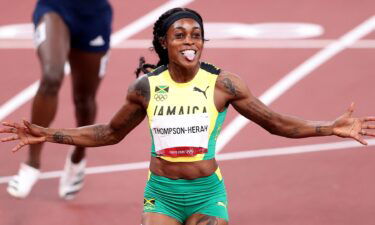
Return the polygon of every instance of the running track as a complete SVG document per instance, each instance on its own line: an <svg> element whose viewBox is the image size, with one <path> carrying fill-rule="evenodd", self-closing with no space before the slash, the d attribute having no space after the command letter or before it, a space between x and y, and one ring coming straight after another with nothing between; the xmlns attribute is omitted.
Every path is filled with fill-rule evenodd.
<svg viewBox="0 0 375 225"><path fill-rule="evenodd" d="M166 4L184 4L199 11L207 22L261 23L266 22L302 22L320 24L326 29L324 35L307 40L316 41L329 40L330 45L323 44L317 48L307 43L301 48L283 47L272 48L267 44L262 47L255 39L242 49L235 43L245 43L240 39L225 48L213 48L215 40L208 43L203 59L240 75L248 84L252 92L277 111L315 120L330 120L343 113L352 101L356 102L355 116L375 115L373 84L375 80L373 72L375 52L371 45L364 45L360 48L352 47L375 39L375 26L373 21L375 2L364 0L357 4L353 1L303 1L240 0L236 1L208 0L136 1L112 1L115 12L114 29L114 48L111 52L107 75L102 84L98 97L99 107L98 122L107 122L123 102L127 86L134 78L133 72L137 64L138 57L144 55L151 61L156 57L144 47L129 47L127 40L149 40L152 29L149 22L139 18L152 18L151 12ZM235 125L236 133L231 133L230 127L238 116L231 107L223 133L222 148L218 158L226 181L229 196L231 224L284 225L354 225L375 225L375 183L373 178L375 151L372 139L369 147L362 148L359 144L333 137L292 140L270 135L252 123L245 124L243 129L238 128L242 121ZM85 189L74 201L66 202L58 199L56 175L63 165L68 146L46 144L43 156L43 170L47 179L41 180L27 199L22 201L13 199L6 194L5 183L26 157L26 150L13 155L10 150L13 144L1 144L0 159L0 225L63 224L97 225L102 224L139 224L142 205L142 195L147 173L145 167L149 158L148 152L150 139L146 120L118 145L89 150L89 172L94 173L87 176ZM39 79L39 66L33 49L16 47L0 48L2 75L0 79L1 86L0 107ZM0 25L29 22L33 2L26 1L21 4L2 0L0 6L3 10ZM66 77L60 96L60 108L53 127L74 126L73 108L71 103L70 78ZM9 120L29 119L30 100L2 119ZM297 79L288 86L279 86L279 81L286 77ZM274 85L287 88L277 93ZM311 152L297 153L303 150Z"/></svg>

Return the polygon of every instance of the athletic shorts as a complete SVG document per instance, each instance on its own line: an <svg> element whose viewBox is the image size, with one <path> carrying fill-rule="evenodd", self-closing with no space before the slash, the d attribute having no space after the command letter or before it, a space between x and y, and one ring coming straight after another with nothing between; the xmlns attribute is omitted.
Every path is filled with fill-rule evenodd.
<svg viewBox="0 0 375 225"><path fill-rule="evenodd" d="M219 168L218 170L210 176L191 180L179 179L175 180L160 176L150 173L148 181L145 188L144 197L144 212L149 212L165 214L183 223L193 214L202 214L216 217L228 221L227 196L225 186Z"/></svg>
<svg viewBox="0 0 375 225"><path fill-rule="evenodd" d="M33 22L36 27L44 14L51 12L57 13L63 20L67 26L70 32L71 43L71 47L90 52L104 52L108 50L110 45L110 40L112 17L112 9L109 3L105 0L100 1L96 0L92 2L80 0L73 1L67 0L39 0L36 5L33 15ZM98 2L101 4L94 4Z"/></svg>

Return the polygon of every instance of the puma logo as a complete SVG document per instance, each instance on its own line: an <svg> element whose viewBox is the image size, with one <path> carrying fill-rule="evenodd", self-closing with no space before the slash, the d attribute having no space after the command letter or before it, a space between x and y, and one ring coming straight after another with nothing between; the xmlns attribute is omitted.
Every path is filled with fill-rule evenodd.
<svg viewBox="0 0 375 225"><path fill-rule="evenodd" d="M209 87L208 85L206 89L204 90L206 91L202 91L200 88L196 87L193 88L193 91L201 92L205 97L207 100L206 92Z"/></svg>
<svg viewBox="0 0 375 225"><path fill-rule="evenodd" d="M226 204L223 202L217 202L218 207L219 206L223 206L221 207L227 208Z"/></svg>

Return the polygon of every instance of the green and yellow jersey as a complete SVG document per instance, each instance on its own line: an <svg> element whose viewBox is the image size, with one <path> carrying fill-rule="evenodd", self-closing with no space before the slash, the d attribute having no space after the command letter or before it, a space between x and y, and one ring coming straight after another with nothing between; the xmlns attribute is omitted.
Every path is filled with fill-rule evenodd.
<svg viewBox="0 0 375 225"><path fill-rule="evenodd" d="M186 83L177 83L173 81L166 66L162 66L149 73L148 76L150 87L150 99L147 112L152 140L152 147L151 154L155 157L160 157L167 161L176 162L191 162L203 160L208 160L214 158L216 142L218 136L225 118L227 109L222 112L218 112L214 103L214 93L216 80L221 70L210 64L201 62L199 71L192 80Z"/></svg>

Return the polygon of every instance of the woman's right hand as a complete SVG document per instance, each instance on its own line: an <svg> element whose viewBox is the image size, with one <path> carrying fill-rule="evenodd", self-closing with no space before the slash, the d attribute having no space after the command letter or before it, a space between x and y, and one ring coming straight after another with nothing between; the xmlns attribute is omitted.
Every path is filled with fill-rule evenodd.
<svg viewBox="0 0 375 225"><path fill-rule="evenodd" d="M26 145L37 144L42 143L46 141L46 137L42 132L44 128L35 125L28 122L28 121L24 120L22 125L21 124L14 122L1 122L4 127L0 128L0 133L13 134L13 135L3 138L0 139L0 142L6 142L10 141L19 140L19 143L12 149L12 153L17 151L21 148Z"/></svg>

